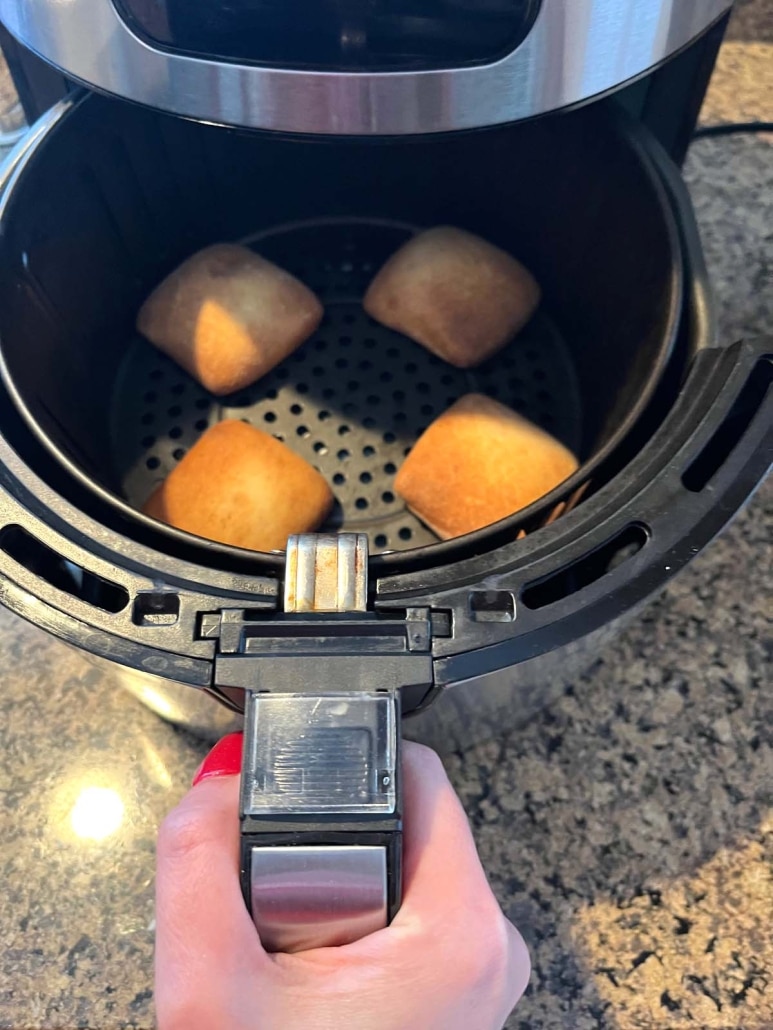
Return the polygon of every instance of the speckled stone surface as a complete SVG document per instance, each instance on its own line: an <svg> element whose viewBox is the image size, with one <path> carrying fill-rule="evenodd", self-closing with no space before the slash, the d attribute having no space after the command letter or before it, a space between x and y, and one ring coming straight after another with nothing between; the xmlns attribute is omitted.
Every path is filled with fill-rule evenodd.
<svg viewBox="0 0 773 1030"><path fill-rule="evenodd" d="M457 758L451 771L474 823L483 859L505 907L528 938L534 959L533 987L510 1024L514 1028L739 1028L759 1030L773 1026L771 910L773 903L773 730L770 661L770 568L762 561L773 515L773 490L766 488L744 516L690 568L569 694L503 745L486 745Z"/></svg>
<svg viewBox="0 0 773 1030"><path fill-rule="evenodd" d="M728 41L761 42L773 42L773 21L771 17L769 3L765 0L736 0L736 5L727 36ZM761 112L758 117L765 117Z"/></svg>
<svg viewBox="0 0 773 1030"><path fill-rule="evenodd" d="M448 768L470 816L485 865L504 907L526 935L535 961L532 986L509 1024L512 1030L644 1030L664 1028L767 1030L773 1026L773 679L770 659L772 582L769 547L773 525L773 482L719 540L703 554L560 701L509 737L451 756ZM153 859L156 825L184 790L207 747L158 720L75 653L0 610L0 774L3 899L0 918L0 1028L28 1029L152 1027ZM770 137L709 140L695 145L686 168L721 305L722 331L732 337L773 330L773 148ZM770 101L754 76L734 77L721 63L705 117L770 117ZM739 10L730 46L773 37L773 0L748 0ZM88 832L112 818L118 829L100 841Z"/></svg>

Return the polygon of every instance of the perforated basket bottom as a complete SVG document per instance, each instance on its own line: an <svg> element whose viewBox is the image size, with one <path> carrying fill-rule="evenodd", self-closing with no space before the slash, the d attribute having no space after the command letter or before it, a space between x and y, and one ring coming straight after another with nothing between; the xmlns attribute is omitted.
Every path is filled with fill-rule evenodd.
<svg viewBox="0 0 773 1030"><path fill-rule="evenodd" d="M419 345L371 320L361 307L362 295L382 262L416 230L392 223L346 220L281 227L245 241L304 280L325 303L326 317L316 334L276 369L245 391L228 398L215 398L140 337L130 343L113 398L112 447L115 475L128 502L139 508L209 425L226 418L239 418L272 433L318 469L334 489L336 504L327 528L368 532L373 551L405 549L437 542L437 537L406 509L392 487L397 469L427 425L463 394L477 390L497 399L548 430L576 452L581 440L581 404L571 355L549 316L542 311L502 353L473 371L461 371L439 360Z"/></svg>

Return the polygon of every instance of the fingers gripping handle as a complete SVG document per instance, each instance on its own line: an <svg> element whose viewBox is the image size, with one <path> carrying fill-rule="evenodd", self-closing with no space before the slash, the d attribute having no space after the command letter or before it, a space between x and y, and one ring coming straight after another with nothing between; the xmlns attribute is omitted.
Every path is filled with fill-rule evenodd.
<svg viewBox="0 0 773 1030"><path fill-rule="evenodd" d="M402 824L400 777L400 701L397 689L361 690L356 682L342 684L341 691L315 691L313 684L300 683L297 690L247 692L241 790L241 870L243 894L264 945L270 951L295 951L349 943L387 925L400 904ZM286 610L319 611L313 599L322 599L326 610L350 610L355 603L364 612L366 594L367 538L341 534L337 537L302 537L289 541Z"/></svg>

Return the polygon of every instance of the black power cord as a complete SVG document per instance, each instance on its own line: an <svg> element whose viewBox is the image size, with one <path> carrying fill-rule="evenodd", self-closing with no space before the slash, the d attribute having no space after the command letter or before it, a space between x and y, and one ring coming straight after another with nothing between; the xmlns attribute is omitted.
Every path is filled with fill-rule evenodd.
<svg viewBox="0 0 773 1030"><path fill-rule="evenodd" d="M773 132L773 121L753 121L749 122L726 123L702 126L694 132L693 139L719 137L728 135L748 133Z"/></svg>

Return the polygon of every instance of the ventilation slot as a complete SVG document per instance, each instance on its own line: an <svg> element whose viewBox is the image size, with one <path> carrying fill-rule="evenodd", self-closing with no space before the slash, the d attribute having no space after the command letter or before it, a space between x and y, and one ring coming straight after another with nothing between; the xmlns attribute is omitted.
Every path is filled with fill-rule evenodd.
<svg viewBox="0 0 773 1030"><path fill-rule="evenodd" d="M682 475L682 483L689 491L697 493L703 489L728 459L764 401L773 379L773 362L764 358L756 365L727 415L704 448Z"/></svg>
<svg viewBox="0 0 773 1030"><path fill-rule="evenodd" d="M509 591L474 591L469 596L469 606L472 620L478 622L500 622L505 623L515 621L515 598Z"/></svg>
<svg viewBox="0 0 773 1030"><path fill-rule="evenodd" d="M537 610L555 603L590 585L609 573L641 551L649 539L649 533L643 525L632 524L601 547L547 578L529 585L522 591L521 600L528 609Z"/></svg>
<svg viewBox="0 0 773 1030"><path fill-rule="evenodd" d="M123 610L130 600L127 589L104 579L63 557L18 525L5 527L0 534L0 549L31 573L39 577L53 587L106 612L117 613Z"/></svg>
<svg viewBox="0 0 773 1030"><path fill-rule="evenodd" d="M180 604L178 595L170 592L155 592L153 593L139 593L135 599L132 616L133 621L136 625L145 626L172 625L178 621L179 616Z"/></svg>

